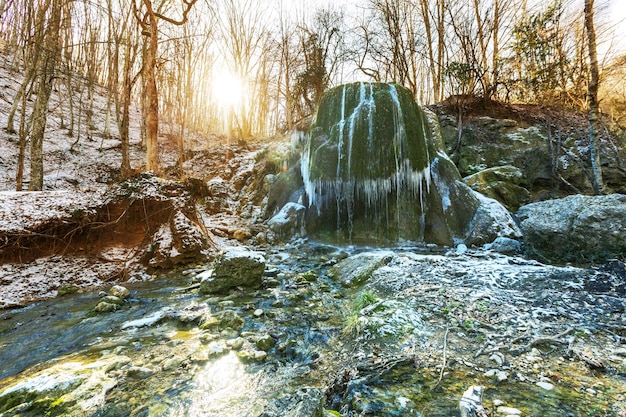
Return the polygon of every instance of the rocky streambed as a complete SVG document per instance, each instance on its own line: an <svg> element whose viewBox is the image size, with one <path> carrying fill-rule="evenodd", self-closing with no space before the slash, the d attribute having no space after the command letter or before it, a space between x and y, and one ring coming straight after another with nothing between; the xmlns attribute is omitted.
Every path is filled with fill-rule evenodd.
<svg viewBox="0 0 626 417"><path fill-rule="evenodd" d="M265 273L258 289L236 288L219 295L205 293L198 282L210 265L166 275L155 281L126 285L131 293L101 294L94 292L72 293L23 308L0 312L0 416L7 416L338 416L458 416L460 396L471 386L483 386L482 405L489 416L622 416L626 413L625 264L614 260L597 269L552 266L490 252L420 246L389 249L326 246L304 240L264 250ZM95 312L106 296L114 307L107 312Z"/></svg>

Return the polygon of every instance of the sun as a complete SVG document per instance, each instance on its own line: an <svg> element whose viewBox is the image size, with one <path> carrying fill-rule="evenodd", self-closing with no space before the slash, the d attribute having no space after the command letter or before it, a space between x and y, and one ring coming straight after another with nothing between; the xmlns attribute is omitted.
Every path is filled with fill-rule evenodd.
<svg viewBox="0 0 626 417"><path fill-rule="evenodd" d="M224 70L216 73L212 81L211 87L213 98L219 105L228 108L233 108L242 103L245 93L244 81L239 77L227 70Z"/></svg>

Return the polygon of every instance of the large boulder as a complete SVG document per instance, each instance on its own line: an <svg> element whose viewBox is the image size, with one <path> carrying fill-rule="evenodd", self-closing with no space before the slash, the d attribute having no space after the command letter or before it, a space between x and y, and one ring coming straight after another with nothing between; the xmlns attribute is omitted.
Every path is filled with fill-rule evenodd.
<svg viewBox="0 0 626 417"><path fill-rule="evenodd" d="M301 203L289 202L284 205L280 211L267 222L267 224L272 231L281 239L287 239L292 237L301 235L304 227L304 216L306 209Z"/></svg>
<svg viewBox="0 0 626 417"><path fill-rule="evenodd" d="M220 254L215 261L213 269L199 274L201 293L223 293L234 287L258 288L262 281L266 261L263 255L259 252L249 250L242 247L233 247L227 249Z"/></svg>
<svg viewBox="0 0 626 417"><path fill-rule="evenodd" d="M390 262L394 258L394 253L389 251L377 251L375 252L368 252L362 253L346 258L335 265L328 271L328 275L345 286L349 287L353 287L361 285L369 278L374 271Z"/></svg>
<svg viewBox="0 0 626 417"><path fill-rule="evenodd" d="M515 211L521 206L530 202L530 193L527 189L523 187L524 175L519 168L508 165L485 169L474 174L464 178L463 181L474 190L479 192L502 203L508 210Z"/></svg>
<svg viewBox="0 0 626 417"><path fill-rule="evenodd" d="M437 118L433 113L418 106L409 90L397 85L377 83L353 83L331 89L323 96L316 117L308 134L301 161L301 170L308 206L305 220L307 232L315 237L327 240L363 243L389 244L404 240L449 245L464 239L473 228L505 229L473 220L483 202L461 179L455 164L446 156ZM510 216L505 221L512 224Z"/></svg>
<svg viewBox="0 0 626 417"><path fill-rule="evenodd" d="M626 195L614 194L603 196L593 196L575 195L560 199L534 203L521 207L517 213L524 236L526 250L529 255L548 261L575 262L580 263L599 262L612 258L622 258L626 252Z"/></svg>

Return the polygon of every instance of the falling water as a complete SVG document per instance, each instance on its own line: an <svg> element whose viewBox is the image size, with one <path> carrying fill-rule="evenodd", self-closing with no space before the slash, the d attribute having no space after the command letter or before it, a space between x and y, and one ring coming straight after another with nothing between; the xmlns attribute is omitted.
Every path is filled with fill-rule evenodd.
<svg viewBox="0 0 626 417"><path fill-rule="evenodd" d="M340 86L340 99L336 88L334 97L323 100L313 129L310 133L302 156L301 167L305 190L310 207L315 208L318 215L332 208L336 213L336 230L346 227L351 238L353 218L358 213L379 221L385 217L388 221L391 209L398 231L402 226L402 205L414 201L420 212L424 212L424 193L430 190L430 174L428 148L425 142L427 136L424 117L417 108L418 127L407 128L407 120L415 121L406 115L396 85L359 83ZM336 160L336 167L321 165L332 159Z"/></svg>

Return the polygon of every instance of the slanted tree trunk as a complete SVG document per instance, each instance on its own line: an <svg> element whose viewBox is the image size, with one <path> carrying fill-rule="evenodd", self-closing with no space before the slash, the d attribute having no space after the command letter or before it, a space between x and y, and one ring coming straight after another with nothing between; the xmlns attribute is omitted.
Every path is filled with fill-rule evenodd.
<svg viewBox="0 0 626 417"><path fill-rule="evenodd" d="M604 186L602 176L599 149L599 134L598 136L599 112L598 92L599 84L599 73L596 46L596 38L594 24L594 0L585 0L584 12L585 18L585 25L587 34L590 72L590 79L588 87L589 111L589 141L592 172L592 184L595 195L602 195Z"/></svg>
<svg viewBox="0 0 626 417"><path fill-rule="evenodd" d="M31 139L30 176L29 191L41 191L43 188L43 141L47 121L48 105L54 81L56 64L59 47L58 38L61 16L61 0L51 0L50 5L51 9L48 24L45 30L44 41L44 47L40 62L37 68L37 78L38 92L33 111L33 125Z"/></svg>

